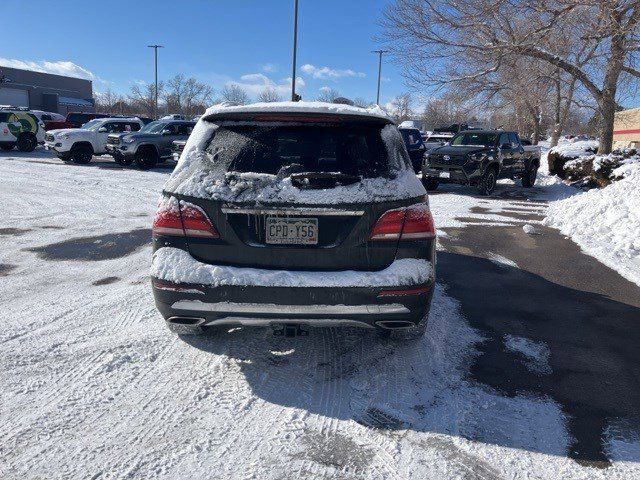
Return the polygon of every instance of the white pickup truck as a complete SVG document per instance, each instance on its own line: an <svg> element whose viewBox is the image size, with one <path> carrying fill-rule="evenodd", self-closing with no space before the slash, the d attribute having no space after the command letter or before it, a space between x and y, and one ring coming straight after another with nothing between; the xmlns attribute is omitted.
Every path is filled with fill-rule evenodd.
<svg viewBox="0 0 640 480"><path fill-rule="evenodd" d="M144 123L138 118L101 118L89 121L80 128L51 130L45 134L45 149L53 152L64 161L72 161L78 164L86 164L92 159L93 155L99 155L107 153L106 147L109 134L119 133L123 134L140 131Z"/></svg>

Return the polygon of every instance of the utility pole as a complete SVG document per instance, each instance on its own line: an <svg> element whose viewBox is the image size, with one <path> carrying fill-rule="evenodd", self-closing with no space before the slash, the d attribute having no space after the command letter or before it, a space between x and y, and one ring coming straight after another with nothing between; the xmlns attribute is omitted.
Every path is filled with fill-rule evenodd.
<svg viewBox="0 0 640 480"><path fill-rule="evenodd" d="M380 99L380 90L381 74L382 56L383 54L389 52L385 50L374 50L376 51L372 51L372 53L377 53L379 56L378 81L377 79L377 91L376 104L379 105Z"/></svg>
<svg viewBox="0 0 640 480"><path fill-rule="evenodd" d="M158 116L158 52L158 48L165 48L161 45L148 45L148 48L154 48L155 72L155 91L154 114L154 121Z"/></svg>
<svg viewBox="0 0 640 480"><path fill-rule="evenodd" d="M292 82L291 101L295 102L299 100L299 96L295 93L296 75L296 67L297 45L297 37L298 15L298 0L294 0L294 21L293 44L293 51L292 74Z"/></svg>

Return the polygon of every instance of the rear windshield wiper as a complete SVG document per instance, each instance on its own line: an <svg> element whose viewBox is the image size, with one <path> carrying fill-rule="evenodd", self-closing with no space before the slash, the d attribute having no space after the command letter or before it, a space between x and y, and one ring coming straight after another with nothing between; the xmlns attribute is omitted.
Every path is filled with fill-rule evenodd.
<svg viewBox="0 0 640 480"><path fill-rule="evenodd" d="M331 188L342 185L348 185L356 183L361 180L361 176L346 174L339 172L304 172L300 173L293 173L290 177L293 185L301 189L312 189Z"/></svg>

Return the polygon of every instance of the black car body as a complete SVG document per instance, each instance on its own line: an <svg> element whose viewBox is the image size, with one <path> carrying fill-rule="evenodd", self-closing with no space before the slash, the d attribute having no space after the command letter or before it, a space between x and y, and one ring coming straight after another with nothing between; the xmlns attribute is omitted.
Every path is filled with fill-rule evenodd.
<svg viewBox="0 0 640 480"><path fill-rule="evenodd" d="M426 150L421 132L417 129L413 128L399 128L405 143L412 164L416 173L420 172L422 167L424 154Z"/></svg>
<svg viewBox="0 0 640 480"><path fill-rule="evenodd" d="M490 194L494 190L497 180L502 178L521 179L523 186L530 187L534 185L540 161L540 150L535 147L523 147L516 132L497 130L475 130L457 133L448 144L431 150L426 156L423 168L423 182L428 190L433 190L441 183L454 183L477 186L481 194Z"/></svg>
<svg viewBox="0 0 640 480"><path fill-rule="evenodd" d="M435 277L435 231L425 192L414 173L397 127L382 114L355 107L300 102L272 104L266 112L264 107L222 107L209 110L196 127L185 148L180 162L166 185L154 223L152 281L156 305L172 330L187 333L197 332L204 326L233 325L352 325L372 328L399 337L422 335L426 326Z"/></svg>

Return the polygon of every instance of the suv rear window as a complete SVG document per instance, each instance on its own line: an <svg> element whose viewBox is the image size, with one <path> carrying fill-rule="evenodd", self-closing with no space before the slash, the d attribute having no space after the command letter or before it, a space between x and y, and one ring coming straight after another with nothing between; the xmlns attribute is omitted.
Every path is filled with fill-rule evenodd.
<svg viewBox="0 0 640 480"><path fill-rule="evenodd" d="M215 132L207 148L208 152L216 165L225 165L228 172L248 172L288 176L294 173L310 172L319 173L339 173L347 175L373 178L388 173L389 167L386 152L382 141L380 125L341 125L337 126L309 125L302 126L222 125Z"/></svg>

